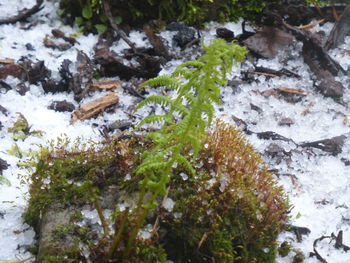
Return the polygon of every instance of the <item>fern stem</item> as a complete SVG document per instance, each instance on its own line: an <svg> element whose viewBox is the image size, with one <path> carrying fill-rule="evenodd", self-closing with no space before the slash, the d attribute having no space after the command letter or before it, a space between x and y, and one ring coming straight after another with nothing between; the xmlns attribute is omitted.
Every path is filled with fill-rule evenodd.
<svg viewBox="0 0 350 263"><path fill-rule="evenodd" d="M106 220L103 214L103 212L100 204L98 200L98 198L95 193L91 185L89 188L89 192L92 200L97 211L99 218L100 218L104 233L104 237L105 235L107 237L109 234L108 225Z"/></svg>
<svg viewBox="0 0 350 263"><path fill-rule="evenodd" d="M112 243L108 251L107 262L109 262L112 258L116 250L117 249L121 239L123 231L124 231L127 221L129 213L129 208L127 207L123 215L122 222L118 230L119 231L116 231L115 235L114 235Z"/></svg>

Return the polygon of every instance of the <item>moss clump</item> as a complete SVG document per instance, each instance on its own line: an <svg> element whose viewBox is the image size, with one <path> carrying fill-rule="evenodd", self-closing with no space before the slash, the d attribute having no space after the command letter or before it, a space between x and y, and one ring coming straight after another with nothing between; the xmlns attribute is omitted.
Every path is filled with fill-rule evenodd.
<svg viewBox="0 0 350 263"><path fill-rule="evenodd" d="M237 21L241 16L249 19L253 19L262 11L266 4L266 1L248 0L250 1L234 0L192 0L194 1L178 0L173 1L165 0L135 0L125 1L119 0L117 1L111 1L112 12L116 19L117 23L122 22L128 24L140 25L151 20L163 20L167 22L176 20L191 24L195 24L199 25L206 21L217 21L221 22L228 21ZM103 10L103 5L101 0L84 0L78 1L64 0L60 0L61 15L71 22L76 21L78 25L90 30L96 25L102 25L107 26L108 22Z"/></svg>
<svg viewBox="0 0 350 263"><path fill-rule="evenodd" d="M276 183L272 176L267 170L258 154L254 152L253 148L246 140L243 135L232 126L219 122L213 133L209 134L200 158L197 162L203 167L198 169L198 178L189 179L185 181L180 177L169 186L173 189L170 195L175 202L174 212L166 216L164 222L164 227L167 231L167 250L171 259L178 262L274 262L276 253L276 239L287 219L288 204L281 188Z"/></svg>
<svg viewBox="0 0 350 263"><path fill-rule="evenodd" d="M81 143L80 138L72 144L68 138L59 138L56 144L52 142L49 146L43 147L36 153L23 165L29 169L31 173L30 176L29 203L27 211L23 215L25 221L37 230L41 219L42 214L48 206L54 203L63 207L74 206L80 206L91 203L92 196L89 192L92 186L98 192L104 191L107 186L114 185L117 181L121 185L120 177L126 175L129 170L130 161L137 158L132 157L133 153L129 150L128 145L142 143L142 139L138 139L134 138L125 140L119 139L107 144L92 142L85 144ZM80 218L78 211L73 217Z"/></svg>
<svg viewBox="0 0 350 263"><path fill-rule="evenodd" d="M184 170L179 167L174 169L166 198L171 198L174 202L173 210L164 207L161 199L157 200L159 206L149 213L142 228L151 227L147 237L138 236L130 253L125 260L125 249L129 236L139 217L137 210L116 210L112 217L105 220L113 220L114 230L110 229L108 234L96 233L87 227L78 227L73 224L82 218L79 212L73 213L68 217L73 226L63 225L59 226L53 231L55 239L43 258L38 262L107 262L111 259L115 262L165 262L170 259L176 262L237 262L242 263L259 262L270 263L274 262L277 250L276 237L282 230L287 218L288 205L283 193L267 170L260 158L242 134L229 125L219 122L203 143L203 147L196 160L191 161L196 171L195 176L186 175ZM36 163L36 168L32 175L33 182L30 189L29 209L25 215L26 221L32 224L40 221L40 216L50 204L59 202L62 207L74 204L77 208L87 203L92 204L88 189L95 179L94 189L102 194L110 185L114 185L114 195L119 196L121 191L126 192L128 196L138 195L139 187L137 183L142 177L135 175L135 168L140 162L140 156L143 151L141 146L150 147L151 143L132 136L125 139L117 139L108 146L92 144L91 147L73 147L70 151L67 142L59 148L55 145L41 150ZM120 232L118 244L111 254L111 246ZM62 247L60 240L70 239L70 246ZM89 250L89 259L85 258L81 247ZM131 174L131 180L120 180L127 174ZM115 208L122 200L116 198ZM91 170L95 171L92 176Z"/></svg>

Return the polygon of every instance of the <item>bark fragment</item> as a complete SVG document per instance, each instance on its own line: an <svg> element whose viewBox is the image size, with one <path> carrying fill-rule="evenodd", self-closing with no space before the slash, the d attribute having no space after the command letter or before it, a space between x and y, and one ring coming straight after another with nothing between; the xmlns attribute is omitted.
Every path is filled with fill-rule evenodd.
<svg viewBox="0 0 350 263"><path fill-rule="evenodd" d="M327 50L332 49L337 47L342 43L343 43L346 36L349 35L350 31L350 7L349 7L345 9L345 10L338 21L335 24L325 44L325 49Z"/></svg>
<svg viewBox="0 0 350 263"><path fill-rule="evenodd" d="M106 108L112 105L117 104L119 100L118 96L114 93L110 93L110 94L104 96L100 98L85 104L82 106L77 110L72 113L71 119L71 123L73 123L79 120L81 121L92 117L98 114L104 110Z"/></svg>

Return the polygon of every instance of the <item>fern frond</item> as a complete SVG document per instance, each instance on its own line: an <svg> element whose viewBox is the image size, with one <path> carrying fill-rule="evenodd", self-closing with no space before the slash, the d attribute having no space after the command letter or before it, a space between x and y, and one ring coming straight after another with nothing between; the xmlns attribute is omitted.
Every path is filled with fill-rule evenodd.
<svg viewBox="0 0 350 263"><path fill-rule="evenodd" d="M174 71L180 70L184 68L195 68L200 70L204 65L204 63L199 61L186 61L188 62L184 62Z"/></svg>
<svg viewBox="0 0 350 263"><path fill-rule="evenodd" d="M183 97L189 106L193 105L193 104L195 100L195 98L192 94L188 93L189 94L184 94L184 95Z"/></svg>
<svg viewBox="0 0 350 263"><path fill-rule="evenodd" d="M171 98L166 96L154 95L148 97L142 101L135 107L135 111L137 111L141 108L148 105L152 104L156 104L162 106L167 106L169 107L172 103L173 102Z"/></svg>
<svg viewBox="0 0 350 263"><path fill-rule="evenodd" d="M141 164L136 170L136 174L138 175L147 174L150 172L159 171L165 170L168 165L166 162L149 162L145 164Z"/></svg>
<svg viewBox="0 0 350 263"><path fill-rule="evenodd" d="M175 156L174 154L174 158L177 163L181 166L183 167L193 175L195 174L195 170L192 165L184 156L180 154L176 154Z"/></svg>
<svg viewBox="0 0 350 263"><path fill-rule="evenodd" d="M170 110L171 112L175 111L177 112L182 116L180 117L185 117L188 113L189 115L189 110L184 106L186 105L183 105L181 101L173 101L173 103L171 105Z"/></svg>
<svg viewBox="0 0 350 263"><path fill-rule="evenodd" d="M166 121L166 115L152 115L145 117L138 125L137 127L140 127L144 125L145 124L156 124L161 123L165 121Z"/></svg>
<svg viewBox="0 0 350 263"><path fill-rule="evenodd" d="M201 105L203 113L204 111L208 118L208 124L210 125L212 121L214 116L215 110L212 104L206 103L205 105L205 103Z"/></svg>
<svg viewBox="0 0 350 263"><path fill-rule="evenodd" d="M194 169L188 159L182 155L183 151L192 149L195 156L200 153L202 142L206 135L206 130L212 121L215 113L213 104L221 104L220 95L220 85L227 85L226 73L231 71L233 62L241 62L245 56L246 49L233 43L227 44L223 39L218 39L213 41L210 46L203 46L206 53L195 61L190 61L182 63L174 72L171 76L161 76L145 82L139 87L149 86L162 86L176 90L177 94L174 99L164 96L151 96L140 102L136 109L137 110L149 104L154 104L167 107L168 112L162 115L147 116L139 125L147 123L159 123L164 122L160 130L150 134L150 138L154 141L155 146L143 155L144 159L137 169L137 174L145 174L145 179L149 179L151 191L157 196L161 188L164 193L172 169L172 165L176 162L194 174ZM174 120L174 113L180 114L180 119Z"/></svg>
<svg viewBox="0 0 350 263"><path fill-rule="evenodd" d="M196 158L201 148L201 142L197 136L194 135L196 134L189 134L186 136L188 141L192 148L194 153L194 158Z"/></svg>
<svg viewBox="0 0 350 263"><path fill-rule="evenodd" d="M174 90L178 88L181 84L178 80L168 75L164 75L151 79L150 79L146 81L137 88L141 88L147 86L157 87L162 86L169 88Z"/></svg>

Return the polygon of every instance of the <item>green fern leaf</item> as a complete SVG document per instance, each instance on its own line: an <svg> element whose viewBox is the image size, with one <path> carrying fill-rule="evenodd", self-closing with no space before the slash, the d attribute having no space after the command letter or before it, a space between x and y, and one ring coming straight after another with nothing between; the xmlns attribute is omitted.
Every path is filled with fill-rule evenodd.
<svg viewBox="0 0 350 263"><path fill-rule="evenodd" d="M138 127L140 127L144 125L145 124L154 124L161 123L165 121L166 117L165 115L152 115L145 117L138 125Z"/></svg>
<svg viewBox="0 0 350 263"><path fill-rule="evenodd" d="M183 167L193 175L195 174L195 170L192 165L184 156L180 154L176 154L175 156L174 154L174 158L177 163Z"/></svg>
<svg viewBox="0 0 350 263"><path fill-rule="evenodd" d="M169 106L172 104L172 100L170 97L157 95L153 95L148 97L142 101L135 107L135 111L136 111L143 107L151 104L155 104L163 106Z"/></svg>
<svg viewBox="0 0 350 263"><path fill-rule="evenodd" d="M164 75L163 75L146 81L138 87L141 88L147 86L157 87L162 86L166 87L170 89L177 89L178 85L179 87L181 83L176 79L171 77L172 76Z"/></svg>

